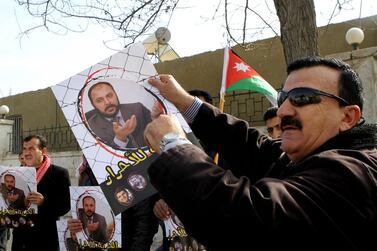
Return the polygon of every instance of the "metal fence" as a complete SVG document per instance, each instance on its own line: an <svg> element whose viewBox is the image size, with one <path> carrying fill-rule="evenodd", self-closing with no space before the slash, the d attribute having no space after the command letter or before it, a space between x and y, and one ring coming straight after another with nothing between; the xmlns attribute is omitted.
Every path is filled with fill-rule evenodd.
<svg viewBox="0 0 377 251"><path fill-rule="evenodd" d="M233 92L231 93L227 93L225 97L224 112L233 115L238 118L248 121L251 126L264 126L263 114L271 105L265 96L259 93L253 92L249 92L237 93ZM213 97L214 105L218 107L219 103L219 97Z"/></svg>
<svg viewBox="0 0 377 251"><path fill-rule="evenodd" d="M11 115L6 118L14 121L12 128L12 133L13 134L9 135L10 139L8 142L9 142L9 151L13 152L11 153L16 153L20 151L22 148L22 116L20 115Z"/></svg>
<svg viewBox="0 0 377 251"><path fill-rule="evenodd" d="M18 116L7 118L15 120L15 123L13 127L13 131L11 135L9 135L10 141L9 151L16 154L22 150L22 141L23 137L33 134L39 134L45 136L48 142L48 148L50 152L69 151L79 150L80 148L69 126L61 126L61 125L27 130L22 132L22 118ZM261 94L253 92L236 93L227 93L225 99L224 112L228 113L247 121L253 126L264 126L263 115L267 108L271 106L268 100ZM219 105L219 97L213 97L215 107Z"/></svg>
<svg viewBox="0 0 377 251"><path fill-rule="evenodd" d="M60 125L48 127L38 128L31 130L31 129L23 131L21 135L17 135L13 132L10 136L10 141L11 143L9 147L9 151L13 153L19 153L22 149L22 139L28 135L37 134L42 135L47 138L49 152L68 151L72 151L79 150L80 148L74 136L70 127L68 126L63 126Z"/></svg>

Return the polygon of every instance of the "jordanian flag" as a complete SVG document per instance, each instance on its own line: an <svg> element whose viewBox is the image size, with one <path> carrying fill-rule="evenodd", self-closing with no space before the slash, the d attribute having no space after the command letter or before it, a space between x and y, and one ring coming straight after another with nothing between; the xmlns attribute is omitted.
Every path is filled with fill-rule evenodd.
<svg viewBox="0 0 377 251"><path fill-rule="evenodd" d="M221 95L225 95L225 92L229 92L239 90L248 90L258 92L264 94L271 103L275 106L277 105L277 91L265 80L251 67L240 58L233 50L229 48L225 48L224 53L224 58L223 73L222 84L220 92Z"/></svg>

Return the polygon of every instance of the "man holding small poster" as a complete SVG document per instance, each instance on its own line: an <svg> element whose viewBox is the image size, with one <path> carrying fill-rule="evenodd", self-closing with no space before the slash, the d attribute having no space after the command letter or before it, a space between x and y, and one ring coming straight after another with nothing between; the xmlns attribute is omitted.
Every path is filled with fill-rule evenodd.
<svg viewBox="0 0 377 251"><path fill-rule="evenodd" d="M36 169L37 191L32 191L27 195L26 199L31 203L38 206L38 213L34 223L28 228L14 228L13 235L12 250L49 250L53 251L58 249L58 238L56 224L56 220L68 212L70 208L70 194L69 190L70 182L68 171L67 169L52 164L47 152L47 142L46 138L40 135L30 135L24 139L23 146L23 152L25 157L25 161L28 167Z"/></svg>

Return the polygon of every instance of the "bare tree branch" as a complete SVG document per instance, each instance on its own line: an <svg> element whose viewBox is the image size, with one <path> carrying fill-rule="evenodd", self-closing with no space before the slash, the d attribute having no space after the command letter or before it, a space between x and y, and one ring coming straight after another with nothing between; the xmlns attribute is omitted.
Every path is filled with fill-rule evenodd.
<svg viewBox="0 0 377 251"><path fill-rule="evenodd" d="M225 13L224 11L225 15L225 21L226 27L225 25L228 34L231 40L237 44L238 44L238 42L233 36L231 32L229 26L230 28L228 21L228 2L229 1L225 0L224 7Z"/></svg>
<svg viewBox="0 0 377 251"><path fill-rule="evenodd" d="M271 25L257 12L250 8L247 9L249 10L259 17L271 30L277 37L279 35Z"/></svg>
<svg viewBox="0 0 377 251"><path fill-rule="evenodd" d="M65 34L72 31L77 32L83 32L93 24L112 29L117 38L122 39L125 45L135 42L139 38L146 35L159 26L168 26L173 14L180 2L191 3L190 0L183 1L177 0L16 0L19 5L26 9L31 16L36 18L39 22L26 28L21 34L21 38L34 30L44 28L50 32L58 34ZM287 62L302 54L318 54L316 35L316 15L313 0L302 0L298 1L286 0L261 0L257 1L219 0L214 5L213 12L210 17L211 21L220 21L230 43L246 47L246 43L261 38L261 34L270 33L278 37L279 18L283 46ZM329 19L328 24L347 5L353 0L335 0L336 3ZM273 1L276 13L270 5Z"/></svg>
<svg viewBox="0 0 377 251"><path fill-rule="evenodd" d="M245 35L246 31L247 17L248 4L248 0L246 0L245 6L244 9L244 18L243 27L243 31L242 44L245 44Z"/></svg>

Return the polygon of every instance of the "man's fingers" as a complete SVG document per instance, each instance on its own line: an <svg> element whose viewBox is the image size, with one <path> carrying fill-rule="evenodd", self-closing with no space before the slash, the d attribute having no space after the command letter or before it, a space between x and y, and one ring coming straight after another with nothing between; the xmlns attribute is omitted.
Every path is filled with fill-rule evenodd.
<svg viewBox="0 0 377 251"><path fill-rule="evenodd" d="M157 144L155 137L153 137L152 130L152 123L149 123L146 127L144 131L144 140L149 147L154 151L158 151L157 146L156 148Z"/></svg>
<svg viewBox="0 0 377 251"><path fill-rule="evenodd" d="M157 77L159 78L150 78L148 81L149 85L150 84L159 90L163 89L168 83L168 81L171 76L166 74L161 74Z"/></svg>
<svg viewBox="0 0 377 251"><path fill-rule="evenodd" d="M76 219L68 219L67 224L67 226L71 233L76 233L82 230L82 224L80 220Z"/></svg>
<svg viewBox="0 0 377 251"><path fill-rule="evenodd" d="M132 115L130 119L130 126L132 129L133 130L136 128L137 124L137 120L135 115Z"/></svg>
<svg viewBox="0 0 377 251"><path fill-rule="evenodd" d="M152 78L148 80L149 85L150 84L159 90L163 84L161 80L160 79Z"/></svg>
<svg viewBox="0 0 377 251"><path fill-rule="evenodd" d="M163 201L161 204L160 200L161 201L160 199L159 201L155 203L155 205L153 209L154 214L161 220L165 220L170 216L169 211L166 206L164 206Z"/></svg>
<svg viewBox="0 0 377 251"><path fill-rule="evenodd" d="M129 119L125 122L124 129L128 131L130 135L135 129L137 125L137 120L135 115L132 115L130 119Z"/></svg>
<svg viewBox="0 0 377 251"><path fill-rule="evenodd" d="M161 220L165 220L165 218L164 218L162 213L161 212L159 208L154 208L153 211L157 218L159 218Z"/></svg>
<svg viewBox="0 0 377 251"><path fill-rule="evenodd" d="M161 103L157 101L155 101L153 106L152 108L151 115L151 119L153 120L157 118L160 114L164 114L164 109Z"/></svg>
<svg viewBox="0 0 377 251"><path fill-rule="evenodd" d="M112 122L113 126L113 131L115 131L119 130L120 124L117 122Z"/></svg>
<svg viewBox="0 0 377 251"><path fill-rule="evenodd" d="M150 142L148 138L150 136L146 135L148 134L148 128L149 124L148 124L145 129L143 134L144 140L147 146L153 150L156 150L152 148L152 144Z"/></svg>

